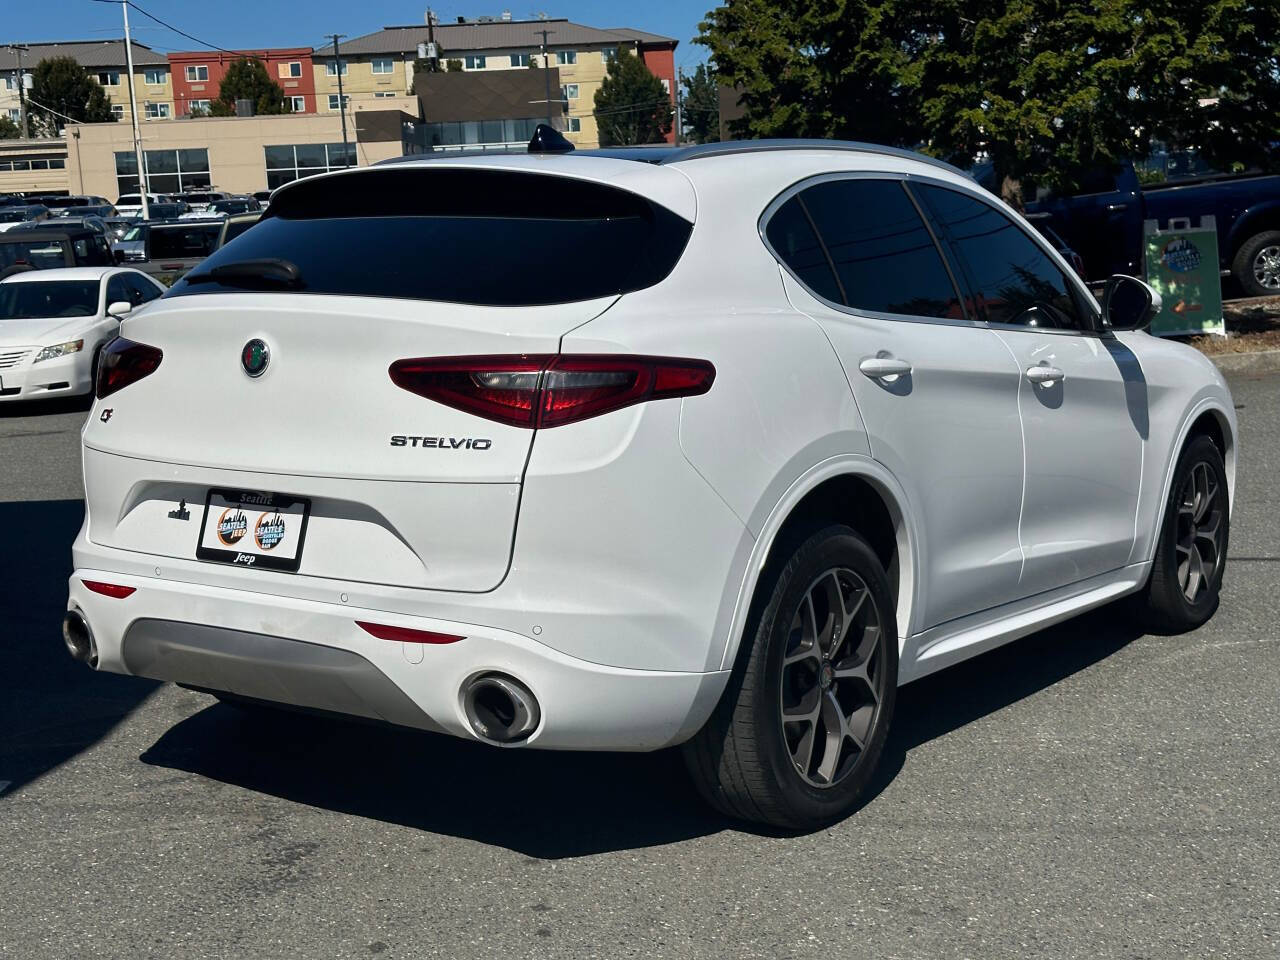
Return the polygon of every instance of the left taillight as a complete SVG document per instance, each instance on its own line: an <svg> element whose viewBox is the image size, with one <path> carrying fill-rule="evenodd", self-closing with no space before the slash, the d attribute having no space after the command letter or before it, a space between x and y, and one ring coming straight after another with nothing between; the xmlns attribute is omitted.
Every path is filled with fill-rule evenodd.
<svg viewBox="0 0 1280 960"><path fill-rule="evenodd" d="M418 358L395 361L388 371L395 385L423 397L478 416L517 427L543 429L576 422L646 401L699 395L709 391L716 375L713 364L703 360L629 355L566 355L469 356L445 358Z"/></svg>
<svg viewBox="0 0 1280 960"><path fill-rule="evenodd" d="M96 397L102 399L153 373L160 365L163 355L159 348L129 340L123 337L115 337L103 350L99 360L96 387Z"/></svg>

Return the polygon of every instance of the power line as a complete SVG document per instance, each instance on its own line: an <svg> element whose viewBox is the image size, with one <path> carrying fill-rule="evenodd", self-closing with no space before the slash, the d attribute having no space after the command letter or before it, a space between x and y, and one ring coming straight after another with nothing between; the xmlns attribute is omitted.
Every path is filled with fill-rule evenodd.
<svg viewBox="0 0 1280 960"><path fill-rule="evenodd" d="M128 6L166 29L183 37L201 46L242 58L256 60L263 63L262 58L246 54L242 52L228 49L201 39L178 28L145 10L131 0L125 0ZM91 0L91 2L114 4L121 0Z"/></svg>

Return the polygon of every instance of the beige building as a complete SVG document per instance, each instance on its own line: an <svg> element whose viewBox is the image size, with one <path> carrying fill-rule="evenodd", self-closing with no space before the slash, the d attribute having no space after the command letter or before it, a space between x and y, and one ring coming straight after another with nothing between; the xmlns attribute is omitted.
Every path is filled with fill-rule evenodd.
<svg viewBox="0 0 1280 960"><path fill-rule="evenodd" d="M344 149L338 114L288 114L242 118L192 118L142 129L145 160L151 193L169 193L206 188L235 193L250 193L274 188L301 177L351 166L365 166L403 153L402 125L417 115L417 100L401 97L377 102L377 108L355 109L348 122L348 146ZM137 190L137 164L129 124L71 124L66 141L66 188L73 194L99 195L111 199ZM399 110L413 111L404 117Z"/></svg>
<svg viewBox="0 0 1280 960"><path fill-rule="evenodd" d="M452 63L469 73L543 68L544 30L547 60L558 73L558 88L550 91L551 102L530 102L525 116L508 118L514 121L551 119L577 147L590 148L600 145L594 117L594 97L613 57L629 54L641 55L671 93L674 79L670 60L675 40L625 28L601 29L557 19L519 21L507 18L443 23L387 27L380 31L347 41L339 46L340 65L331 52L317 48L314 57L318 111L338 111L338 70L343 70L343 91L352 107L413 89L414 62L418 59L419 48L433 34L441 63ZM492 140L481 122L452 121L440 124L427 114L428 143L440 147L493 147L516 141ZM518 123L510 129L525 129Z"/></svg>
<svg viewBox="0 0 1280 960"><path fill-rule="evenodd" d="M131 118L124 40L101 40L18 45L0 48L0 114L7 116L17 123L19 119L19 62L24 73L32 75L40 60L69 55L96 78L110 99L113 112L119 121L130 124ZM173 92L169 66L166 56L134 41L132 48L134 71L134 95L139 107L139 121L166 120L174 116Z"/></svg>
<svg viewBox="0 0 1280 960"><path fill-rule="evenodd" d="M61 139L0 139L0 196L18 193L66 193L68 183L66 142Z"/></svg>

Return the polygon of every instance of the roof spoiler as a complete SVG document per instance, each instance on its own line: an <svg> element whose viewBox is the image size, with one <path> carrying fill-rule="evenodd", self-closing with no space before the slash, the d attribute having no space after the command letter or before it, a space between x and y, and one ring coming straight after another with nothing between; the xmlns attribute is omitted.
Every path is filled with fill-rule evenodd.
<svg viewBox="0 0 1280 960"><path fill-rule="evenodd" d="M559 132L549 125L539 122L528 145L528 153L568 153L575 149L574 145Z"/></svg>

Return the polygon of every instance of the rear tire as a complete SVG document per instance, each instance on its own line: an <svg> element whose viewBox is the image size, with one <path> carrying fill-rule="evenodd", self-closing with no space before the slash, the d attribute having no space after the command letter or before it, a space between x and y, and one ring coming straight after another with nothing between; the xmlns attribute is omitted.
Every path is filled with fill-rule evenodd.
<svg viewBox="0 0 1280 960"><path fill-rule="evenodd" d="M700 792L714 807L729 816L791 830L813 829L845 817L853 810L875 770L887 736L896 698L898 650L891 590L882 565L867 542L849 527L831 524L785 546L760 584L729 685L705 727L684 748L685 761Z"/></svg>
<svg viewBox="0 0 1280 960"><path fill-rule="evenodd" d="M1192 438L1180 453L1158 539L1152 570L1145 589L1135 596L1132 609L1138 624L1151 632L1171 634L1194 630L1209 620L1218 607L1220 589L1225 570L1229 538L1228 489L1223 456L1211 439L1203 435Z"/></svg>
<svg viewBox="0 0 1280 960"><path fill-rule="evenodd" d="M1232 264L1232 271L1247 296L1280 296L1280 231L1271 230L1260 233L1245 240L1238 250Z"/></svg>

